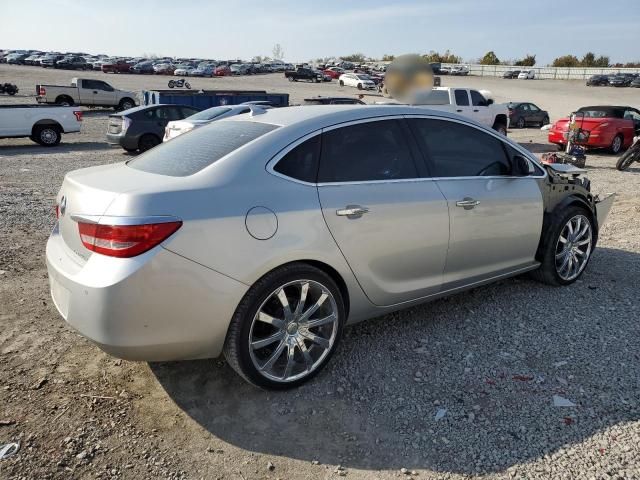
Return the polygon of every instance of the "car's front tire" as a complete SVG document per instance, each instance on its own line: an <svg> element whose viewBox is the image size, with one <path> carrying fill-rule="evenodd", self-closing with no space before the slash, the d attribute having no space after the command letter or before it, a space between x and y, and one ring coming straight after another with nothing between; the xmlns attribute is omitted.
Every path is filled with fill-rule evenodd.
<svg viewBox="0 0 640 480"><path fill-rule="evenodd" d="M554 212L545 229L536 257L541 263L540 267L532 273L535 279L544 283L555 286L568 285L576 281L583 273L589 261L594 248L596 239L594 226L591 214L581 206L573 205L558 212Z"/></svg>
<svg viewBox="0 0 640 480"><path fill-rule="evenodd" d="M247 381L261 388L274 389L293 388L313 378L326 365L337 346L341 337L346 315L343 297L335 281L324 271L304 263L293 263L279 268L267 274L255 283L240 302L230 323L224 347L224 354L230 366Z"/></svg>
<svg viewBox="0 0 640 480"><path fill-rule="evenodd" d="M612 141L610 148L610 152L613 154L617 154L621 152L623 148L623 139L622 135L618 134L619 135L616 135Z"/></svg>

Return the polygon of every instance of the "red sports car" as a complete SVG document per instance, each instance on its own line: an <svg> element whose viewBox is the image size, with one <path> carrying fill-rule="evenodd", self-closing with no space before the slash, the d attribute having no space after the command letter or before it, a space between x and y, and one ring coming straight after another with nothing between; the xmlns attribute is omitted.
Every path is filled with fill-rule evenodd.
<svg viewBox="0 0 640 480"><path fill-rule="evenodd" d="M330 67L330 68L323 70L323 73L330 76L333 79L338 79L344 72L345 74L345 70L339 67Z"/></svg>
<svg viewBox="0 0 640 480"><path fill-rule="evenodd" d="M588 148L608 148L612 153L616 154L631 145L636 131L640 131L640 113L638 109L627 106L591 106L579 108L576 123L585 132L579 144ZM566 144L569 119L564 118L555 122L549 130L548 141L557 145L562 149ZM581 114L585 114L583 120Z"/></svg>
<svg viewBox="0 0 640 480"><path fill-rule="evenodd" d="M215 76L227 76L232 75L232 72L229 66L225 65L221 66L219 66L215 68L214 73Z"/></svg>

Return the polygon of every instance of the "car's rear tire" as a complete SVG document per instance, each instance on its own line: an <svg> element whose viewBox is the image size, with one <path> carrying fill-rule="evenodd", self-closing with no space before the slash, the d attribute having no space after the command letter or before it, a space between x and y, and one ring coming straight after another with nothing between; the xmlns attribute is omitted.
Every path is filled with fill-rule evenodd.
<svg viewBox="0 0 640 480"><path fill-rule="evenodd" d="M492 128L499 133L505 136L507 136L507 127L504 123L496 121L493 126Z"/></svg>
<svg viewBox="0 0 640 480"><path fill-rule="evenodd" d="M121 100L116 108L116 111L122 111L127 110L134 107L135 103L132 99L128 98L121 99Z"/></svg>
<svg viewBox="0 0 640 480"><path fill-rule="evenodd" d="M140 139L138 149L142 152L146 151L160 144L161 140L157 136L153 134L144 134Z"/></svg>
<svg viewBox="0 0 640 480"><path fill-rule="evenodd" d="M576 281L583 273L590 259L596 240L595 232L592 217L589 211L581 206L573 205L558 212L554 212L543 232L541 242L536 257L541 263L540 267L532 272L532 276L538 281L555 286L568 285Z"/></svg>
<svg viewBox="0 0 640 480"><path fill-rule="evenodd" d="M71 106L75 105L73 99L67 96L61 96L55 99L57 100L55 101L56 105L63 106Z"/></svg>
<svg viewBox="0 0 640 480"><path fill-rule="evenodd" d="M265 275L252 286L238 305L230 324L224 346L224 354L230 366L247 381L261 388L282 389L293 388L311 379L322 370L334 352L340 340L346 316L343 297L335 281L324 271L304 263L293 263L279 268Z"/></svg>
<svg viewBox="0 0 640 480"><path fill-rule="evenodd" d="M56 125L39 125L34 127L32 138L35 142L43 146L51 147L56 146L60 143L62 131L60 127Z"/></svg>
<svg viewBox="0 0 640 480"><path fill-rule="evenodd" d="M623 147L623 139L622 135L618 134L619 135L616 135L612 141L610 148L610 152L613 154L617 154L621 152Z"/></svg>

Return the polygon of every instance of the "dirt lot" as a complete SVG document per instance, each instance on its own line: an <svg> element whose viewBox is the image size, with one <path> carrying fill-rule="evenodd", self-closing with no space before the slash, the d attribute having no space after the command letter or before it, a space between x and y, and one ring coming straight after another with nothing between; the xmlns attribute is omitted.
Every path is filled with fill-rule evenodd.
<svg viewBox="0 0 640 480"><path fill-rule="evenodd" d="M105 145L106 111L88 111L80 134L66 135L58 148L44 149L25 139L0 141L0 442L21 441L20 453L0 462L0 478L22 479L77 478L153 479L158 478L219 479L414 478L640 478L640 304L636 289L640 271L640 164L623 173L614 170L615 157L596 151L587 160L594 193L617 192L618 196L585 276L569 288L551 288L520 277L347 328L345 339L328 368L311 383L293 392L273 393L257 390L242 382L221 359L148 365L110 358L66 326L50 301L43 249L54 220L53 200L66 172L82 167L125 160L129 156ZM492 90L497 101L529 100L550 111L552 120L583 104L638 104L637 89L587 88L582 83L445 77L445 85L464 85ZM335 84L289 84L279 74L229 79L193 79L194 88L257 88L290 93L292 103L315 94L356 94ZM0 80L18 83L22 94L32 95L36 83L66 83L74 73L0 65ZM123 89L162 88L168 78L90 73ZM509 135L537 153L550 149L542 131L512 130ZM573 401L575 407L553 407L554 394ZM33 97L0 98L0 102L34 102Z"/></svg>

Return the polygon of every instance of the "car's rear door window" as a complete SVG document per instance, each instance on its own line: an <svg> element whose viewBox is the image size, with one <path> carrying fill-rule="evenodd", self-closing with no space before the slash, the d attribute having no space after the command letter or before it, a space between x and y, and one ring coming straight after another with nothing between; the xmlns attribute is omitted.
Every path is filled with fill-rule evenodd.
<svg viewBox="0 0 640 480"><path fill-rule="evenodd" d="M452 121L431 119L414 118L408 120L410 127L429 162L430 169L434 177L464 177L487 176L511 175L511 165L501 141L493 136L476 128Z"/></svg>
<svg viewBox="0 0 640 480"><path fill-rule="evenodd" d="M181 135L140 155L128 163L129 167L152 173L171 176L187 176L196 173L232 152L258 138L276 129L277 125L256 122L242 121L218 121L194 130L187 135Z"/></svg>
<svg viewBox="0 0 640 480"><path fill-rule="evenodd" d="M409 148L408 143L399 120L378 120L337 128L323 133L320 167L318 178L318 183L337 182L352 182L408 179L418 177L418 173Z"/></svg>

